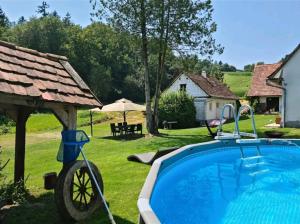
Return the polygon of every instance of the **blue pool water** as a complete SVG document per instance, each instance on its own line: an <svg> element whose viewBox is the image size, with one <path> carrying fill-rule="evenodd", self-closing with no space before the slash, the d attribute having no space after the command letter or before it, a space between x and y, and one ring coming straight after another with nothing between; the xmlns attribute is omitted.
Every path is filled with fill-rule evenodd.
<svg viewBox="0 0 300 224"><path fill-rule="evenodd" d="M244 147L244 150L246 159L241 159L239 148L235 147L223 148L196 153L179 160L161 171L155 185L150 202L151 207L162 223L167 224L284 224L295 224L300 223L300 149L293 146L260 146L261 153L262 157L256 156L256 148L252 146Z"/></svg>

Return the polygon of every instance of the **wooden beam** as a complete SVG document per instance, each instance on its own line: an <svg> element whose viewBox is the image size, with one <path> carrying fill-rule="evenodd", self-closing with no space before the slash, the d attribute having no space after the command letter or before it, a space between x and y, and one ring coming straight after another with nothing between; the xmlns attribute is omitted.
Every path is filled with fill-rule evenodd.
<svg viewBox="0 0 300 224"><path fill-rule="evenodd" d="M63 125L64 129L71 130L75 130L77 126L77 111L75 107L73 106L64 106L66 107L60 106L53 106L51 108L53 112L62 125Z"/></svg>
<svg viewBox="0 0 300 224"><path fill-rule="evenodd" d="M15 148L15 161L14 178L14 182L16 183L22 180L24 180L25 162L25 156L26 136L26 123L29 116L33 109L29 109L25 107L18 107L17 112L16 123L16 127Z"/></svg>
<svg viewBox="0 0 300 224"><path fill-rule="evenodd" d="M60 62L62 65L67 71L79 86L82 89L86 90L90 90L88 86L86 84L78 74L69 63L69 62L64 60L60 60Z"/></svg>
<svg viewBox="0 0 300 224"><path fill-rule="evenodd" d="M25 96L20 96L8 94L0 93L0 104L18 105L23 106L29 107L42 108L44 103L44 101L40 100L41 99Z"/></svg>

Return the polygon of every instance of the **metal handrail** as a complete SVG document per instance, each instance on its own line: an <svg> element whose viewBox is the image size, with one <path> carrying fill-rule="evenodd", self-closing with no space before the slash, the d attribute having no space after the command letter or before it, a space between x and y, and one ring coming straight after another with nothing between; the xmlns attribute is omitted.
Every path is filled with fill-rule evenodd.
<svg viewBox="0 0 300 224"><path fill-rule="evenodd" d="M237 123L239 122L242 110L245 108L248 108L249 109L252 122L253 135L249 134L250 133L239 132L239 134L241 134L245 136L251 137L258 138L256 128L254 117L254 113L252 107L249 107L251 106L244 104L246 105L242 105L239 109L237 117Z"/></svg>
<svg viewBox="0 0 300 224"><path fill-rule="evenodd" d="M237 120L235 107L231 104L225 104L222 109L220 120L220 124L218 128L217 135L220 136L222 132L222 124L223 122L225 109L228 107L232 109L234 117L235 125L235 127L234 134L238 134L239 136L239 133L238 120Z"/></svg>

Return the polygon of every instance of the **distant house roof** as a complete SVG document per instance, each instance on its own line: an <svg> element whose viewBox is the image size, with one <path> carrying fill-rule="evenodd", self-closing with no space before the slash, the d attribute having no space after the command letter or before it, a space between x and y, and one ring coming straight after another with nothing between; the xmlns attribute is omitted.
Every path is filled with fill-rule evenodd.
<svg viewBox="0 0 300 224"><path fill-rule="evenodd" d="M222 83L217 79L216 78L207 76L206 79L204 76L200 75L187 75L190 79L204 91L208 96L213 97L227 99L231 99L238 100L239 98L231 92L229 88L224 84Z"/></svg>
<svg viewBox="0 0 300 224"><path fill-rule="evenodd" d="M19 97L30 97L38 100L76 105L80 106L99 107L103 106L96 98L88 87L68 62L66 57L51 54L41 53L37 51L17 46L13 44L1 41L0 42L0 93L13 95Z"/></svg>
<svg viewBox="0 0 300 224"><path fill-rule="evenodd" d="M275 71L280 67L282 63L276 63L274 64L270 64L256 65L253 72L250 88L247 94L247 95L251 97L256 96L281 96L283 91L279 88L272 86L267 85L267 78Z"/></svg>

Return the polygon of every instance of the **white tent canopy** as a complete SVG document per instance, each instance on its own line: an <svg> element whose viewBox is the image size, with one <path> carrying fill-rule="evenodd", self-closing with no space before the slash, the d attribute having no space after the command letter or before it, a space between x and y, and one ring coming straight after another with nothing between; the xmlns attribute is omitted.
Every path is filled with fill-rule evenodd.
<svg viewBox="0 0 300 224"><path fill-rule="evenodd" d="M146 111L146 107L144 105L136 104L131 101L124 98L121 99L114 102L114 103L103 106L101 110L99 108L95 108L90 111L95 112L123 112L124 120L125 123L126 119L126 112L133 111Z"/></svg>

